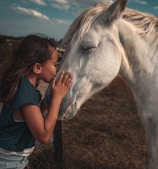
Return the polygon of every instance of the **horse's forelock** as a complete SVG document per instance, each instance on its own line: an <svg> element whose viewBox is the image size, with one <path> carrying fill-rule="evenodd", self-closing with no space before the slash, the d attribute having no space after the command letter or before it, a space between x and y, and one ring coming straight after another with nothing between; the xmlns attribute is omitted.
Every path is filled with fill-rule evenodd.
<svg viewBox="0 0 158 169"><path fill-rule="evenodd" d="M63 40L63 43L67 43L71 41L72 38L82 39L82 37L83 37L85 33L87 33L90 28L96 19L106 8L107 10L108 4L105 4L99 3L95 5L95 7L90 8L85 11L79 15L76 19L72 24L66 34Z"/></svg>

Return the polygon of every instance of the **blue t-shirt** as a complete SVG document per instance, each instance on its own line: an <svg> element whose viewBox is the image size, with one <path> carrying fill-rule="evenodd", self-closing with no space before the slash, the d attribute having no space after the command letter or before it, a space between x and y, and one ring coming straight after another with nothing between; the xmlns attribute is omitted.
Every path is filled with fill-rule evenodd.
<svg viewBox="0 0 158 169"><path fill-rule="evenodd" d="M39 106L40 106L40 102L41 98L40 92L36 89L35 89L28 79L28 78L24 77L19 85L18 90L12 102L8 105L4 105L0 114L0 148L6 149L6 150L18 152L22 151L26 148L30 148L34 146L35 144L35 140L28 127L25 121L20 122L16 122L13 118L13 113L18 109L23 106L27 104L33 104ZM32 113L34 112L29 112Z"/></svg>

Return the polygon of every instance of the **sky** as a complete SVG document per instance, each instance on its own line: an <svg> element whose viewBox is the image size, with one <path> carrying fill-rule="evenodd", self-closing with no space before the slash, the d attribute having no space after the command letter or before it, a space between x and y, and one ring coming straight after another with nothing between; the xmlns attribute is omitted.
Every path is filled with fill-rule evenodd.
<svg viewBox="0 0 158 169"><path fill-rule="evenodd" d="M79 14L88 8L94 6L94 4L101 2L113 2L116 0L59 0L0 0L0 34L5 35L17 37L24 36L29 35L27 34L41 33L56 39L56 40L60 40L64 35L68 29L70 25L75 19ZM127 7L145 12L150 13L158 17L158 0L128 0Z"/></svg>

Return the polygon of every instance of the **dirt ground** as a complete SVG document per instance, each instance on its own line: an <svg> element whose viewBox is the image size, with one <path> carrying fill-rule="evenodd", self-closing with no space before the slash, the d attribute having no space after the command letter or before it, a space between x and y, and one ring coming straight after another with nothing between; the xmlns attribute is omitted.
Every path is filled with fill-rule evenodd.
<svg viewBox="0 0 158 169"><path fill-rule="evenodd" d="M63 141L63 145L64 153L63 162L58 165L55 162L53 156L54 148L52 142L45 146L41 145L38 145L35 151L30 157L30 161L29 165L26 169L52 169L56 168L69 169L145 169L146 149L146 141L143 122L140 119L137 112L135 103L132 95L127 85L123 81L119 76L109 86L88 100L81 108L77 115L73 119L66 121L62 121ZM44 91L45 87L46 86L42 86L41 90Z"/></svg>

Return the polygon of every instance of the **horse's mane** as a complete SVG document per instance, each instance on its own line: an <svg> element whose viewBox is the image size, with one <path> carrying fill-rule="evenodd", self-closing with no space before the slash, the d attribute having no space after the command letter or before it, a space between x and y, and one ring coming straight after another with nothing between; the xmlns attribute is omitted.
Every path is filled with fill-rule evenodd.
<svg viewBox="0 0 158 169"><path fill-rule="evenodd" d="M148 33L154 29L155 29L156 32L158 32L158 19L154 16L153 15L148 13L144 13L139 11L127 8L126 8L125 12L123 14L123 18L128 21L133 23L137 28L140 28L140 32L138 32L138 33L143 35Z"/></svg>
<svg viewBox="0 0 158 169"><path fill-rule="evenodd" d="M91 26L100 14L104 11L109 7L109 4L101 3L100 3L95 6L91 8L88 9L79 15L76 19L72 24L66 34L63 40L63 43L66 44L74 37L75 38L82 38L85 33L89 30ZM139 31L138 33L142 35L146 34L152 30L155 29L156 32L158 32L158 19L154 16L150 14L137 11L132 9L126 8L122 16L123 18L124 19L128 21L133 23L138 29L139 27Z"/></svg>

